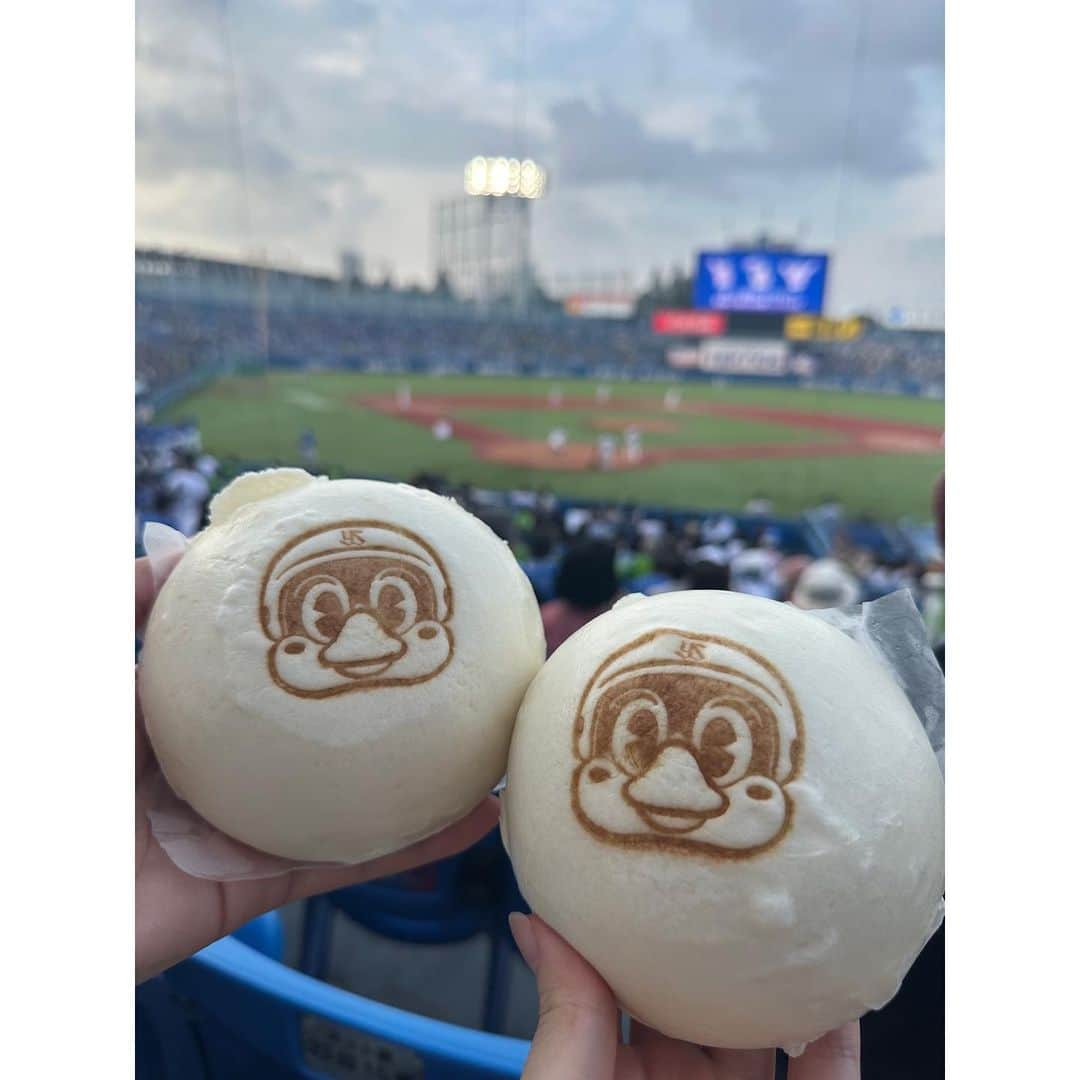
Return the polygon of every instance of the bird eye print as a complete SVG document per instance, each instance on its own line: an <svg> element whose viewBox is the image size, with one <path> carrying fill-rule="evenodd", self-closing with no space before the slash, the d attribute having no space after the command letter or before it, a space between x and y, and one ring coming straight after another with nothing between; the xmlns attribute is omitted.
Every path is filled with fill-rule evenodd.
<svg viewBox="0 0 1080 1080"><path fill-rule="evenodd" d="M301 609L301 620L304 630L314 641L325 644L333 640L344 619L349 606L348 594L341 582L331 578L317 578L304 594Z"/></svg>
<svg viewBox="0 0 1080 1080"><path fill-rule="evenodd" d="M382 613L388 622L394 625L399 632L407 632L416 622L418 605L413 587L403 575L391 570L384 570L373 580L370 592L371 606Z"/></svg>
<svg viewBox="0 0 1080 1080"><path fill-rule="evenodd" d="M790 785L801 772L804 738L802 713L794 691L779 669L759 652L731 638L671 628L652 631L630 641L607 657L593 673L579 700L573 731L575 762L570 780L570 805L580 825L598 841L637 851L737 860L760 856L782 842L795 821L797 809Z"/></svg>
<svg viewBox="0 0 1080 1080"><path fill-rule="evenodd" d="M644 772L656 757L660 745L667 736L666 710L662 701L655 693L644 691L627 694L628 699L621 707L614 724L612 735L612 757L616 764L626 772L635 775Z"/></svg>
<svg viewBox="0 0 1080 1080"><path fill-rule="evenodd" d="M713 783L721 785L734 782L744 775L750 763L753 745L749 724L735 708L711 702L700 711L694 721L693 742L703 774Z"/></svg>
<svg viewBox="0 0 1080 1080"><path fill-rule="evenodd" d="M268 642L267 671L278 688L300 698L320 699L351 692L415 684L435 677L451 663L454 651L453 621L453 591L444 563L432 545L412 531L382 520L346 520L309 530L284 545L272 559L263 578L258 619Z"/></svg>

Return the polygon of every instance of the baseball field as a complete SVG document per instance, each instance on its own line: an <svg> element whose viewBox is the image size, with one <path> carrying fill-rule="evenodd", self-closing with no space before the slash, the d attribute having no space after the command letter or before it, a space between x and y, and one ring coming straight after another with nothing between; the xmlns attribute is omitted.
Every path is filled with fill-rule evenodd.
<svg viewBox="0 0 1080 1080"><path fill-rule="evenodd" d="M406 479L422 471L493 488L547 487L560 495L630 500L676 507L740 509L750 497L769 497L779 513L793 513L833 496L853 514L928 519L931 487L943 464L944 403L933 400L755 386L628 383L473 376L409 376L272 373L221 379L169 408L163 420L196 420L206 449L219 457L302 464L300 441L305 430L315 433L318 463L354 474Z"/></svg>

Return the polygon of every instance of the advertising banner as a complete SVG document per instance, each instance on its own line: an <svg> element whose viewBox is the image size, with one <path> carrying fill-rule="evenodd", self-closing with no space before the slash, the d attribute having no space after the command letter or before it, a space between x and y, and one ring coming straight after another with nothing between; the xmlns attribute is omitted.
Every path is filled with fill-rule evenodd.
<svg viewBox="0 0 1080 1080"><path fill-rule="evenodd" d="M727 318L723 313L715 311L704 311L693 309L664 309L653 312L651 319L652 333L670 335L697 336L721 336L727 331Z"/></svg>
<svg viewBox="0 0 1080 1080"><path fill-rule="evenodd" d="M570 316L583 317L628 319L633 316L636 303L636 296L619 294L607 295L576 294L566 298L564 302L565 313Z"/></svg>
<svg viewBox="0 0 1080 1080"><path fill-rule="evenodd" d="M790 341L824 341L831 342L854 341L862 336L864 329L862 320L858 318L832 319L810 315L793 315L786 318L784 322L784 336Z"/></svg>
<svg viewBox="0 0 1080 1080"><path fill-rule="evenodd" d="M711 339L703 342L699 350L699 366L702 371L712 374L780 377L788 374L788 345L784 342L754 341L723 339Z"/></svg>
<svg viewBox="0 0 1080 1080"><path fill-rule="evenodd" d="M698 368L700 361L700 354L697 347L670 347L666 353L666 359L669 366L673 368L685 370Z"/></svg>

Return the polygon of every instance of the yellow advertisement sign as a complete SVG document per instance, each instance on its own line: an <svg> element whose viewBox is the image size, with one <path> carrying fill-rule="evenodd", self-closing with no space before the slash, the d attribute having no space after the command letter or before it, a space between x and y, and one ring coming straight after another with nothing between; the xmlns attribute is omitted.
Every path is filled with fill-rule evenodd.
<svg viewBox="0 0 1080 1080"><path fill-rule="evenodd" d="M785 318L784 329L785 336L788 340L801 341L852 341L858 339L863 334L863 324L860 318L832 319L811 315L792 315Z"/></svg>

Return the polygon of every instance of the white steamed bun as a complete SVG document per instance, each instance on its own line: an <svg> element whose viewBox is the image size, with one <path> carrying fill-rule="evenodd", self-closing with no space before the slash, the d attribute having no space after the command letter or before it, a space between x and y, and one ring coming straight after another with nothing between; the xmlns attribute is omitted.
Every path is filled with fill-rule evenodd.
<svg viewBox="0 0 1080 1080"><path fill-rule="evenodd" d="M298 860L361 861L408 845L463 817L502 777L516 708L544 657L543 631L532 589L507 546L488 527L448 499L401 484L314 478L300 470L283 469L242 476L212 502L210 524L191 544L156 600L145 636L138 682L148 733L165 776L177 793L214 826L257 849Z"/></svg>
<svg viewBox="0 0 1080 1080"><path fill-rule="evenodd" d="M526 694L513 732L502 832L528 904L596 967L629 1013L666 1034L703 1045L743 1048L801 1045L889 1000L941 918L943 883L943 782L932 750L909 703L886 669L863 647L814 617L774 601L723 592L687 592L624 600L574 635L548 660Z"/></svg>

